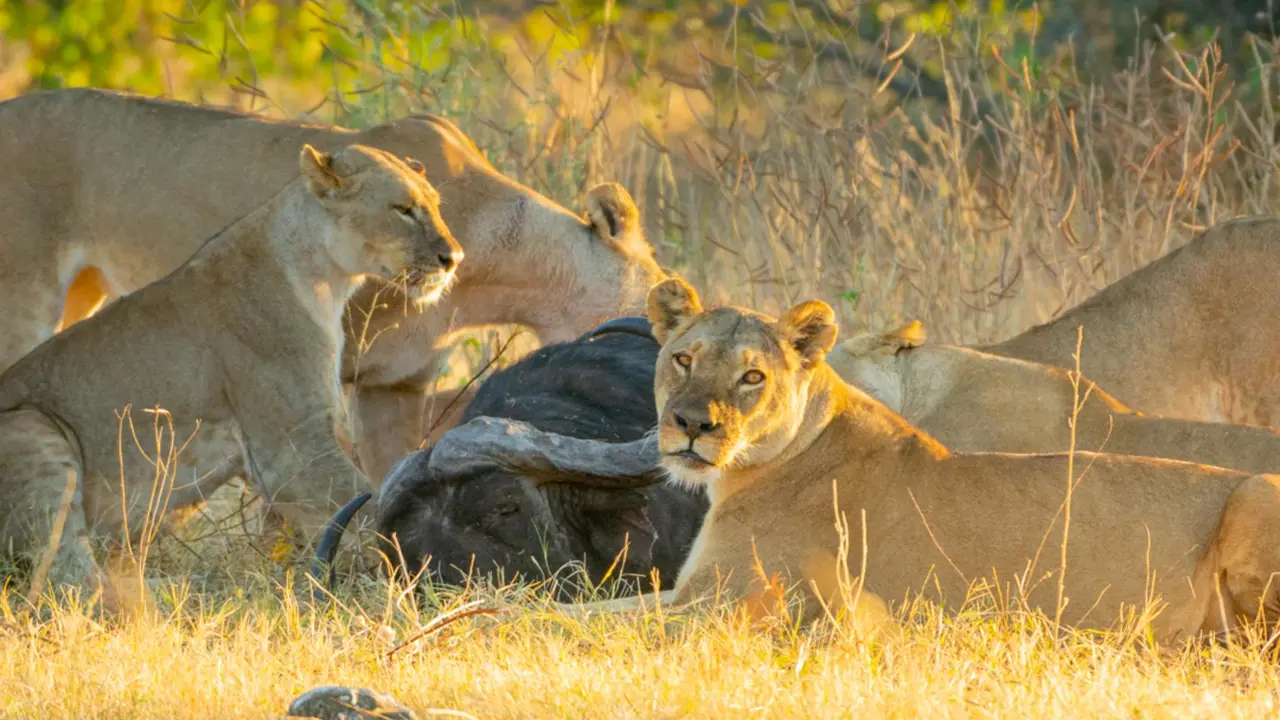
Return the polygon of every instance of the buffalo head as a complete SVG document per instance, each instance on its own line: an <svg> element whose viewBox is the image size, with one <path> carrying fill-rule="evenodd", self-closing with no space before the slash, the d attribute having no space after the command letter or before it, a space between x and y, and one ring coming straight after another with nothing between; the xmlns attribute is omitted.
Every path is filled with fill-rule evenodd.
<svg viewBox="0 0 1280 720"><path fill-rule="evenodd" d="M663 589L671 586L700 526L708 503L701 493L664 483L665 473L657 464L652 384L658 347L642 318L621 318L600 327L576 341L545 347L486 381L466 411L463 424L446 432L434 447L407 455L391 470L378 493L376 526L382 550L398 570L413 578L421 573L449 584L461 584L474 575L535 580L558 577L557 590L563 598L573 594L577 584L562 568L578 563L592 583L617 578L638 590L651 589L650 570L657 568ZM320 545L330 556L340 535L340 516Z"/></svg>

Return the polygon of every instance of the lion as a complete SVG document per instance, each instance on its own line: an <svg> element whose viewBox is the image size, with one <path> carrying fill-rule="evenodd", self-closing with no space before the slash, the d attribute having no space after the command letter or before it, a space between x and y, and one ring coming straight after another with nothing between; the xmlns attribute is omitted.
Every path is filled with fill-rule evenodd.
<svg viewBox="0 0 1280 720"><path fill-rule="evenodd" d="M364 470L379 480L394 462L421 442L424 398L459 334L487 326L514 323L531 329L544 344L572 339L605 319L642 308L648 285L664 276L644 235L637 206L624 188L611 182L586 191L583 217L499 173L470 138L449 121L435 115L411 115L360 132L315 122L270 119L252 114L95 89L66 89L31 93L0 103L0 252L0 370L8 366L61 326L67 327L110 298L131 292L179 267L208 238L266 201L297 173L293 151L304 142L326 152L357 142L421 161L440 194L442 214L469 257L447 297L425 311L406 300L399 288L383 282L366 282L347 309L342 379L352 393L356 454Z"/></svg>
<svg viewBox="0 0 1280 720"><path fill-rule="evenodd" d="M655 285L648 297L648 314L661 345L655 381L659 462L679 481L705 487L712 505L672 591L664 598L679 608L707 599L759 605L778 583L799 585L803 619L812 620L823 602L840 602L823 594L833 578L845 573L857 581L857 597L884 608L916 592L952 608L966 599L975 582L995 583L997 598L1016 596L1030 608L1056 617L1058 580L1063 581L1062 623L1084 628L1109 627L1154 600L1162 604L1150 627L1166 645L1208 631L1229 630L1264 608L1274 618L1280 589L1267 583L1280 566L1280 476L1260 475L1178 461L1080 452L1041 455L955 452L839 377L824 359L838 338L833 309L822 301L800 302L778 320L735 306L704 311L693 288L676 277ZM566 607L572 613L633 608L654 598L635 596L598 604ZM1063 530L1054 529L1063 514L1070 518L1065 568L1057 560ZM849 524L848 558L840 561L838 520ZM1074 466L1074 492L1067 501L1066 486Z"/></svg>
<svg viewBox="0 0 1280 720"><path fill-rule="evenodd" d="M0 375L0 501L5 509L0 544L27 555L45 547L68 470L77 476L49 579L89 590L109 589L88 545L91 538L104 538L118 550L122 536L135 543L144 527L168 509L197 503L226 479L228 439L242 448L255 481L275 511L308 538L320 531L333 511L356 493L377 487L336 444L342 409L339 378L344 306L368 276L405 275L403 284L413 297L429 303L447 288L465 255L439 214L439 196L422 174L423 167L370 147L353 144L327 155L304 143L298 161L301 173L268 201L215 236L175 270L48 339ZM152 484L158 474L172 480L156 494Z"/></svg>
<svg viewBox="0 0 1280 720"><path fill-rule="evenodd" d="M1075 386L1071 373L1063 368L994 355L963 347L926 343L926 330L918 320L884 333L863 333L837 345L826 359L836 373L953 450L971 452L1050 453L1068 451L1072 445L1071 413L1078 397L1081 404L1075 427L1075 447L1115 454L1149 456L1202 463L1254 473L1280 472L1280 434L1272 428L1149 416L1133 411L1082 374Z"/></svg>
<svg viewBox="0 0 1280 720"><path fill-rule="evenodd" d="M1057 318L1003 341L974 349L1003 356L1072 368L1078 327L1083 326L1082 368L1090 377L1136 410L1168 417L1254 425L1280 425L1280 388L1274 381L1280 374L1280 352L1271 346L1272 329L1280 325L1280 297L1275 303L1275 278L1280 275L1280 218L1258 217L1233 220L1212 227L1188 243L1124 277Z"/></svg>

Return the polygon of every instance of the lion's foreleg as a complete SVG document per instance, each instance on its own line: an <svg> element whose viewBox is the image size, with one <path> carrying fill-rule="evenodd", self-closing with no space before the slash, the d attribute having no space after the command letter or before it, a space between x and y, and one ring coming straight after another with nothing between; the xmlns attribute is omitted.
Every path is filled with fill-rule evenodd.
<svg viewBox="0 0 1280 720"><path fill-rule="evenodd" d="M426 400L426 389L413 385L390 387L369 387L357 385L353 399L356 423L353 440L361 466L370 479L379 485L394 464L406 454L416 449L424 435L424 412Z"/></svg>
<svg viewBox="0 0 1280 720"><path fill-rule="evenodd" d="M337 441L335 414L331 409L317 409L292 424L288 418L245 418L241 423L249 469L269 504L269 508L281 516L308 541L313 540L323 531L333 513L360 493L376 491L375 486L341 449Z"/></svg>

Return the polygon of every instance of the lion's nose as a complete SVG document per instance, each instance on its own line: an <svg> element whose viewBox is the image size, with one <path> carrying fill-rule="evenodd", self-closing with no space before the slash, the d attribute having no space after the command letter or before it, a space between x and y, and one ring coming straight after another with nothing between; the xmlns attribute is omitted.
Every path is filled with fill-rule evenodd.
<svg viewBox="0 0 1280 720"><path fill-rule="evenodd" d="M720 424L711 422L709 417L694 417L688 414L684 414L677 412L674 417L676 423L685 433L691 440L696 439L702 435L711 433L720 428Z"/></svg>
<svg viewBox="0 0 1280 720"><path fill-rule="evenodd" d="M455 250L445 253L441 253L437 258L441 266L446 272L454 269L461 263L464 258L464 253L460 250Z"/></svg>

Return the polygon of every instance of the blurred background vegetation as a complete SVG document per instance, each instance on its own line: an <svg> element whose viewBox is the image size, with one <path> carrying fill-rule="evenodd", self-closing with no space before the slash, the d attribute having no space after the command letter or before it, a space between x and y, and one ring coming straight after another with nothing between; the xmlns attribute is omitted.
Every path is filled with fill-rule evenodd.
<svg viewBox="0 0 1280 720"><path fill-rule="evenodd" d="M323 85L352 90L349 63L364 45L397 30L419 30L403 50L428 67L447 62L455 40L480 41L496 49L516 36L563 51L592 41L594 29L607 24L626 49L671 61L684 41L716 46L718 35L734 30L750 52L769 58L802 42L817 54L840 56L913 33L974 45L1000 39L1002 59L1015 65L1027 58L1033 70L1069 51L1075 69L1094 75L1129 66L1149 40L1172 34L1181 47L1217 40L1227 59L1243 71L1251 59L1251 38L1273 39L1277 17L1271 0L1153 0L1032 2L1004 0L859 2L855 0L708 1L691 3L674 0L535 0L432 2L301 0L2 0L0 8L8 92L69 86L128 87L144 94L221 94L226 82L252 93L251 81L265 78L300 95L324 93ZM920 88L928 95L937 95L936 56L923 64L936 66ZM466 33L466 20L476 21L475 33ZM373 32L352 34L356 23ZM394 53L396 41L381 49Z"/></svg>
<svg viewBox="0 0 1280 720"><path fill-rule="evenodd" d="M457 120L501 170L572 208L594 181L618 180L635 194L660 259L700 284L711 297L776 310L800 297L820 296L837 305L848 330L920 317L938 339L971 342L1001 339L1057 312L1213 224L1238 215L1276 212L1276 12L1271 0L977 1L970 2L817 0L553 0L387 2L382 0L0 0L0 98L37 89L92 85L363 127L409 111L435 111Z"/></svg>

